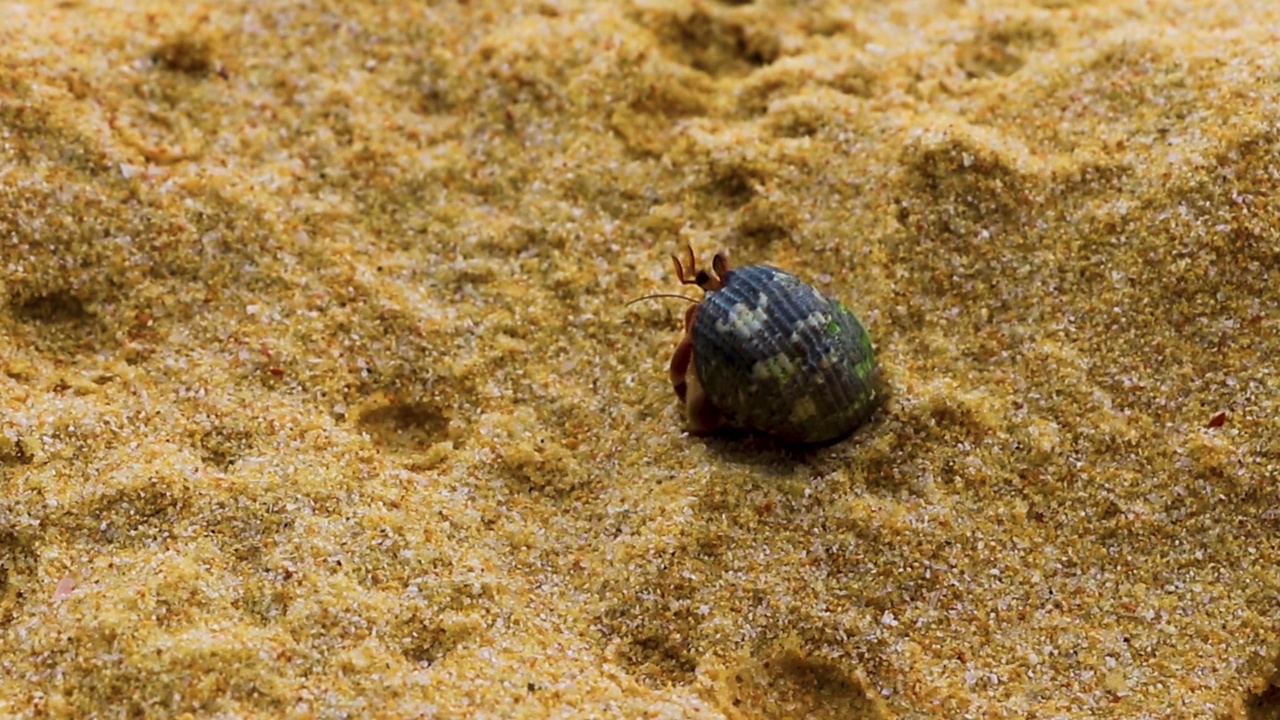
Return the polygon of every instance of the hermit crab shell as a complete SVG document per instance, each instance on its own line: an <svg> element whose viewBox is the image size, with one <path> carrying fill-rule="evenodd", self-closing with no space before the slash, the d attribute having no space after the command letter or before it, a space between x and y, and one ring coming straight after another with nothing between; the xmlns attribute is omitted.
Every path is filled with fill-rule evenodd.
<svg viewBox="0 0 1280 720"><path fill-rule="evenodd" d="M692 348L692 367L705 398L720 415L720 426L754 430L796 443L824 443L848 435L868 418L885 396L869 335L858 319L838 301L826 297L791 273L764 264L726 269L718 288L707 292L695 312L689 332Z"/></svg>

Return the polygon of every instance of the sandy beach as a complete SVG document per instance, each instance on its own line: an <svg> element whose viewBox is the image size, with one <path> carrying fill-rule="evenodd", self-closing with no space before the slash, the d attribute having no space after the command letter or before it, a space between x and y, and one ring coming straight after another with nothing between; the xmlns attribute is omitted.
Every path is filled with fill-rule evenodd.
<svg viewBox="0 0 1280 720"><path fill-rule="evenodd" d="M1280 3L1049 0L857 2L116 2L34 0L0 9L0 717L25 718L1280 718L1280 51ZM668 256L687 242L704 262L724 248L736 263L782 266L845 303L868 327L892 398L849 439L817 450L787 447L759 437L690 437L667 375L686 305L640 295L682 292Z"/></svg>

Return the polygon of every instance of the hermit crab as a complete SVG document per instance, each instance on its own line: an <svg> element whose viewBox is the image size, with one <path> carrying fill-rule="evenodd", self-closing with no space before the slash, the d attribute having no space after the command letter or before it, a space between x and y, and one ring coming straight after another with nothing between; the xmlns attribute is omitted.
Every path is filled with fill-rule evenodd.
<svg viewBox="0 0 1280 720"><path fill-rule="evenodd" d="M840 301L828 298L793 274L768 265L753 265L731 269L725 252L715 254L711 270L698 269L692 248L688 245L672 257L679 282L698 286L705 295L686 310L683 335L670 362L670 379L683 408L690 433L702 435L725 429L755 431L795 444L822 444L840 439L864 423L886 395L869 336L860 321Z"/></svg>

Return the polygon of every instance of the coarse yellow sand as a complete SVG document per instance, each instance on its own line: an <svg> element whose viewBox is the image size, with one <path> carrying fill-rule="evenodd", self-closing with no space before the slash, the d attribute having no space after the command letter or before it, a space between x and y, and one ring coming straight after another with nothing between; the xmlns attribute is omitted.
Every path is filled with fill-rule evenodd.
<svg viewBox="0 0 1280 720"><path fill-rule="evenodd" d="M33 0L0 8L0 716L11 717L1279 718L1280 709L1280 3L1132 0L633 2L133 2ZM851 439L820 450L793 450L756 438L688 437L665 371L686 307L676 300L625 301L679 288L667 256L684 243L790 269L848 304L870 327L893 399Z"/></svg>

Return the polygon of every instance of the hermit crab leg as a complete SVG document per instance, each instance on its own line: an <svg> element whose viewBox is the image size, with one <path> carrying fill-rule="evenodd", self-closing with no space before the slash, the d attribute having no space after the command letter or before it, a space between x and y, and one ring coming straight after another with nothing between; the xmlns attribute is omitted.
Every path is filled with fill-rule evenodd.
<svg viewBox="0 0 1280 720"><path fill-rule="evenodd" d="M674 352L670 363L669 372L672 385L680 401L685 403L687 392L687 379L693 355L692 335L691 331L697 311L697 305L691 305L686 311L684 324L685 332Z"/></svg>
<svg viewBox="0 0 1280 720"><path fill-rule="evenodd" d="M691 357L687 374L688 381L687 392L687 399L684 404L688 431L694 435L707 435L715 432L723 426L724 422L722 414L710 401L697 376L696 365L696 359Z"/></svg>

